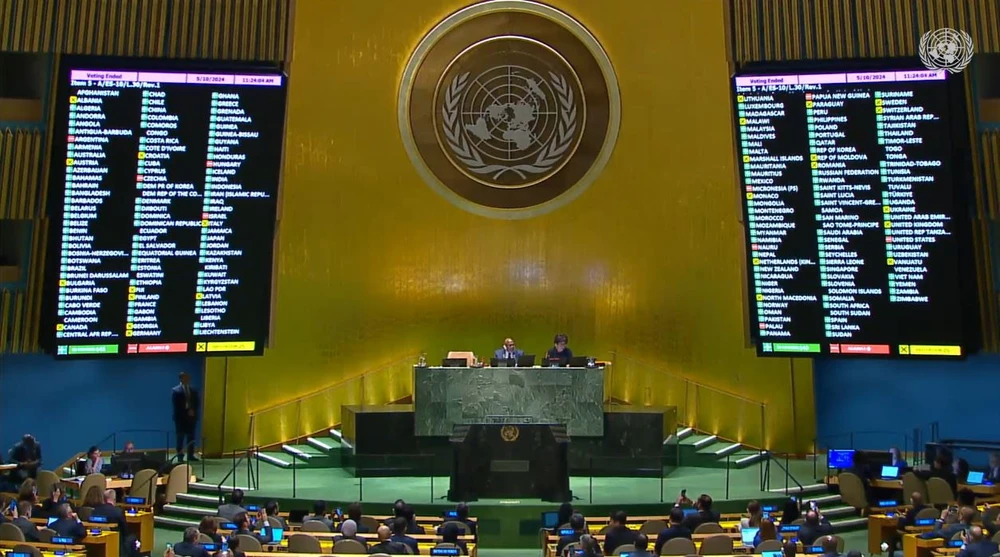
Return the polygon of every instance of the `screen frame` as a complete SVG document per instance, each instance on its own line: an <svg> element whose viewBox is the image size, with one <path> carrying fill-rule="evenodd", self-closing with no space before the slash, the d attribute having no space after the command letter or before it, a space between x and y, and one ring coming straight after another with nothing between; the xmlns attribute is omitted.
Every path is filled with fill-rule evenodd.
<svg viewBox="0 0 1000 557"><path fill-rule="evenodd" d="M69 356L57 356L58 340L53 332L57 318L58 289L50 278L58 274L61 227L63 217L64 191L61 177L65 167L62 156L55 156L59 148L65 146L65 142L54 139L68 135L68 113L59 109L59 100L67 97L71 85L69 70L74 69L114 69L148 71L263 72L282 75L284 98L281 108L283 122L287 124L289 77L286 63L271 61L237 61L210 59L129 57L116 56L62 55L56 63L48 141L46 151L48 165L44 166L41 186L46 193L43 215L47 222L43 256L42 293L40 305L38 345L44 353L62 361L109 359L133 360L247 356L260 356L269 347L275 311L276 269L279 227L282 202L286 128L283 124L280 145L279 176L275 201L276 205L271 258L268 267L270 276L268 282L267 321L253 351L146 353L85 354Z"/></svg>
<svg viewBox="0 0 1000 557"><path fill-rule="evenodd" d="M974 186L972 143L969 108L967 104L968 76L957 78L949 74L946 83L951 128L950 134L952 173L953 232L956 248L958 298L961 306L960 320L962 327L959 333L962 355L946 357L922 355L836 354L821 352L817 354L793 353L763 353L760 348L761 340L758 330L754 330L750 298L749 281L753 272L749 250L749 238L747 210L742 198L744 186L739 168L735 163L740 153L739 140L738 104L734 90L734 79L739 76L758 75L777 75L793 73L814 73L920 69L925 67L918 57L895 57L891 58L771 61L735 63L727 84L731 110L730 129L733 135L734 186L741 228L743 250L742 283L741 287L746 337L759 358L787 358L834 359L840 360L871 359L912 361L919 360L943 362L964 360L981 349L982 341L979 299L972 234L971 214L973 210Z"/></svg>

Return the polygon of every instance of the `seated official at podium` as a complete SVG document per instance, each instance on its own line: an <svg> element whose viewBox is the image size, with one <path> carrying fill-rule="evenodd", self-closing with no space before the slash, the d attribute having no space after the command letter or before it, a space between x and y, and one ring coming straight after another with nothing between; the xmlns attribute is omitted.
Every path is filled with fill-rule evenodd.
<svg viewBox="0 0 1000 557"><path fill-rule="evenodd" d="M495 351L494 356L497 360L504 360L517 359L524 355L524 351L516 348L513 338L506 338L503 343L503 346Z"/></svg>
<svg viewBox="0 0 1000 557"><path fill-rule="evenodd" d="M547 359L559 359L567 361L573 357L573 353L568 347L568 336L564 334L557 334L554 338L554 347L547 352Z"/></svg>

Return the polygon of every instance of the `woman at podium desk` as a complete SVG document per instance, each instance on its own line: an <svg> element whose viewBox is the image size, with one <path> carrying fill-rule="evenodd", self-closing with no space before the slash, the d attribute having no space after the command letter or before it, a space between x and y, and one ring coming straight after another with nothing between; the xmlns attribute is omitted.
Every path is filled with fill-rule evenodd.
<svg viewBox="0 0 1000 557"><path fill-rule="evenodd" d="M557 334L554 338L554 347L547 351L547 359L550 364L554 360L561 360L560 365L564 365L574 356L568 346L568 336L564 334Z"/></svg>

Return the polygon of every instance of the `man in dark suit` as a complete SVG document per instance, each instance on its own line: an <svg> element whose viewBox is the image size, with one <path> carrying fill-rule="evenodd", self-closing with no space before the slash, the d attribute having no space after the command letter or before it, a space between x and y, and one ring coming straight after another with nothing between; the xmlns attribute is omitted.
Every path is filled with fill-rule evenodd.
<svg viewBox="0 0 1000 557"><path fill-rule="evenodd" d="M390 541L402 544L410 547L415 555L419 555L420 553L418 543L416 539L406 535L408 524L407 518L403 517L397 517L393 520L392 527L392 536L390 537Z"/></svg>
<svg viewBox="0 0 1000 557"><path fill-rule="evenodd" d="M978 526L972 526L968 531L965 542L965 548L959 552L957 557L990 557L995 554L1000 553L1000 546L995 542L986 538L983 529Z"/></svg>
<svg viewBox="0 0 1000 557"><path fill-rule="evenodd" d="M199 532L198 528L194 527L189 527L184 530L183 541L173 546L173 551L176 556L191 557L209 557L208 551L201 545L197 543Z"/></svg>
<svg viewBox="0 0 1000 557"><path fill-rule="evenodd" d="M30 521L33 509L33 504L29 501L20 501L17 505L14 519L10 522L22 531L27 542L39 542L38 532L39 527Z"/></svg>
<svg viewBox="0 0 1000 557"><path fill-rule="evenodd" d="M712 511L713 500L708 494L701 494L694 505L698 512L691 514L684 518L682 524L692 532L700 525L704 523L719 523L719 514Z"/></svg>
<svg viewBox="0 0 1000 557"><path fill-rule="evenodd" d="M625 511L616 511L611 513L610 518L610 524L611 528L605 534L604 555L612 555L618 546L630 544L634 544L638 532L631 530L627 527L627 515Z"/></svg>
<svg viewBox="0 0 1000 557"><path fill-rule="evenodd" d="M183 462L185 452L189 461L197 460L194 455L195 436L195 428L198 417L199 405L199 398L196 389L190 385L190 376L185 372L180 372L179 377L180 383L172 389L173 416L177 441L176 442L178 461Z"/></svg>
<svg viewBox="0 0 1000 557"><path fill-rule="evenodd" d="M67 503L63 503L58 506L56 510L58 519L47 527L56 532L56 536L73 538L77 542L81 540L87 536L87 531L82 524L76 514L72 511Z"/></svg>
<svg viewBox="0 0 1000 557"><path fill-rule="evenodd" d="M25 434L20 442L14 445L9 451L9 462L17 465L17 468L10 472L11 481L19 486L25 479L36 477L42 461L42 451L40 445L31 434Z"/></svg>
<svg viewBox="0 0 1000 557"><path fill-rule="evenodd" d="M683 525L684 515L683 510L679 507L674 507L670 513L669 520L670 524L669 527L663 530L658 534L654 549L654 554L659 555L664 545L672 539L679 538L691 539L692 535L692 531Z"/></svg>
<svg viewBox="0 0 1000 557"><path fill-rule="evenodd" d="M575 512L571 517L569 524L572 529L572 534L561 536L558 542L556 550L556 555L562 555L563 549L568 545L579 542L582 535L586 533L586 525L584 515Z"/></svg>
<svg viewBox="0 0 1000 557"><path fill-rule="evenodd" d="M800 542L805 546L810 546L814 544L816 540L824 536L830 536L834 533L832 526L828 520L824 518L815 510L811 510L806 513L805 522L801 527L797 536Z"/></svg>
<svg viewBox="0 0 1000 557"><path fill-rule="evenodd" d="M821 544L823 551L823 557L840 557L838 550L838 540L831 535L826 535L822 540Z"/></svg>
<svg viewBox="0 0 1000 557"><path fill-rule="evenodd" d="M954 514L947 509L943 512L941 517L936 523L936 527L933 531L922 533L917 537L925 539L933 539L937 538L949 540L960 531L967 530L971 527L977 511L974 507L961 507L958 512L957 521L953 522L954 518Z"/></svg>
<svg viewBox="0 0 1000 557"><path fill-rule="evenodd" d="M990 455L989 464L989 469L984 476L984 480L996 484L1000 484L1000 452L995 452Z"/></svg>
<svg viewBox="0 0 1000 557"><path fill-rule="evenodd" d="M118 531L123 536L129 531L126 519L122 509L116 506L116 493L114 489L109 489L104 492L104 503L93 508L91 516L102 517L107 518L109 522L112 522L118 525Z"/></svg>
<svg viewBox="0 0 1000 557"><path fill-rule="evenodd" d="M503 346L495 351L494 356L497 360L501 360L516 359L524 355L523 350L517 349L512 338L506 338L503 343Z"/></svg>
<svg viewBox="0 0 1000 557"><path fill-rule="evenodd" d="M654 557L654 555L648 551L648 539L646 535L641 533L637 533L636 538L634 542L635 550L629 553L631 557Z"/></svg>
<svg viewBox="0 0 1000 557"><path fill-rule="evenodd" d="M408 554L405 544L391 540L392 534L391 530L388 526L382 525L377 529L378 543L371 547L369 551L372 554L383 553L391 555L401 555Z"/></svg>
<svg viewBox="0 0 1000 557"><path fill-rule="evenodd" d="M233 534L233 536L244 535L250 536L256 538L262 545L266 545L272 541L270 529L267 525L266 519L261 512L258 512L258 523L263 525L260 534L254 532L251 523L248 513L240 513L234 518L234 522L237 526L237 530Z"/></svg>
<svg viewBox="0 0 1000 557"><path fill-rule="evenodd" d="M230 521L234 520L236 516L242 513L244 514L248 511L243 507L244 493L241 489L234 489L230 496L229 503L219 505L217 512L218 516Z"/></svg>
<svg viewBox="0 0 1000 557"><path fill-rule="evenodd" d="M888 555L892 556L897 549L902 535L906 533L905 527L915 525L916 517L921 511L927 507L924 503L922 494L919 492L912 492L910 500L911 506L904 516L899 518L896 534L886 541L891 545L888 551Z"/></svg>

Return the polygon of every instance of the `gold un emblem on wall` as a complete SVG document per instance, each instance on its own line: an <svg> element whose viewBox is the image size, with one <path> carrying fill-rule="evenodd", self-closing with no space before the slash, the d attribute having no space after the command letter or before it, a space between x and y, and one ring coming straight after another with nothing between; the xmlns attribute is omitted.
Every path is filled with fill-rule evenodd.
<svg viewBox="0 0 1000 557"><path fill-rule="evenodd" d="M408 154L424 180L453 204L473 213L494 218L520 219L544 214L575 199L600 174L613 149L620 121L620 102L616 77L608 56L593 35L572 17L551 7L524 0L494 0L473 5L448 16L422 39L405 68L399 92L399 126Z"/></svg>
<svg viewBox="0 0 1000 557"><path fill-rule="evenodd" d="M500 429L501 438L506 442L512 442L516 441L519 437L519 427L512 425L505 425Z"/></svg>

